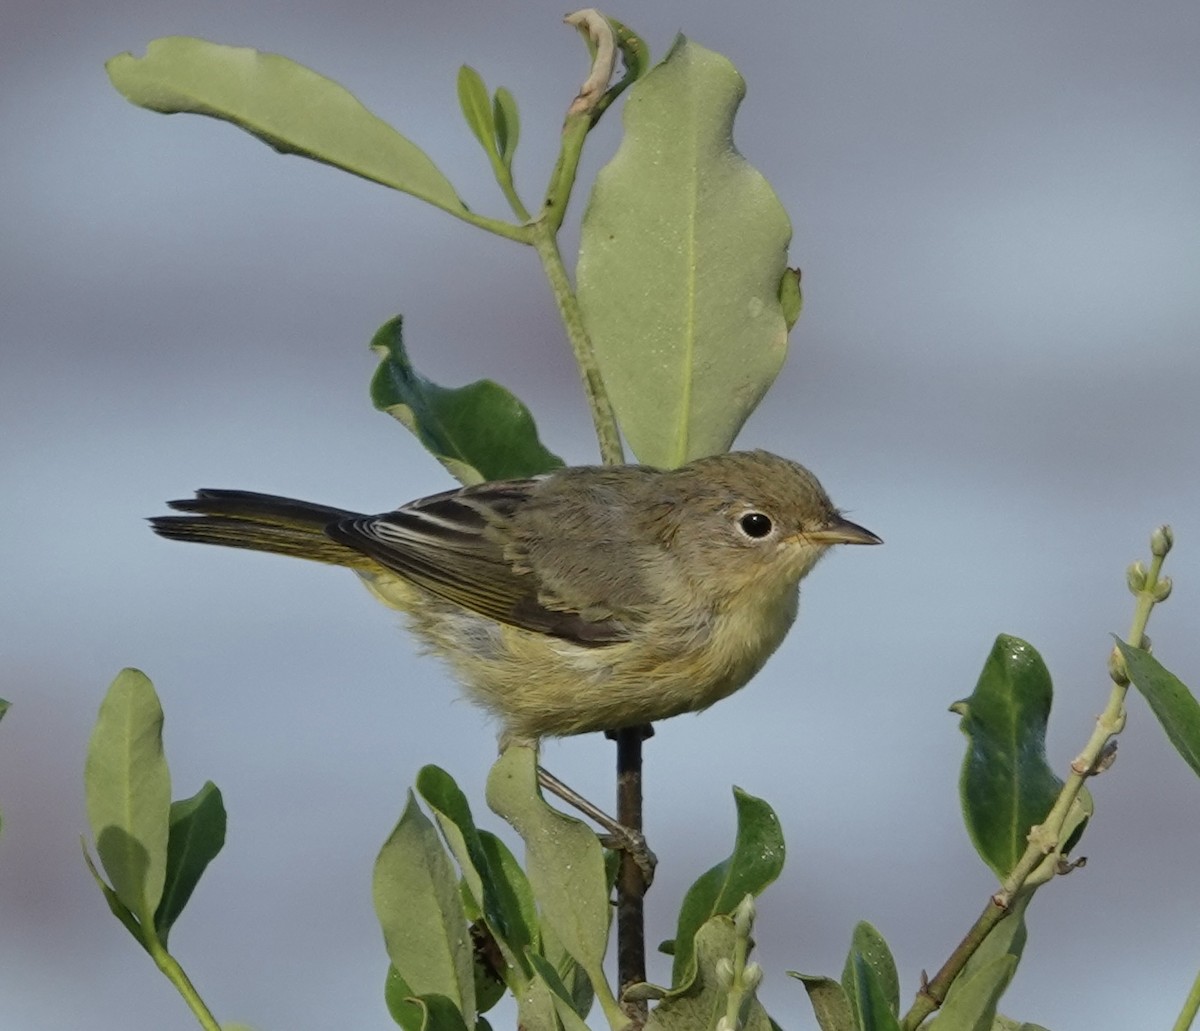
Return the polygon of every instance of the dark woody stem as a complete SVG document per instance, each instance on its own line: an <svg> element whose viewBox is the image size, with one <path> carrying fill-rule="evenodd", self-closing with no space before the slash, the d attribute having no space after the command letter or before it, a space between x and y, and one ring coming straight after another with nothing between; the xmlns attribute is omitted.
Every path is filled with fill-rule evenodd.
<svg viewBox="0 0 1200 1031"><path fill-rule="evenodd" d="M644 897L647 886L646 874L631 851L625 850L620 853L620 865L617 877L617 929L618 999L629 985L646 981L646 962L644 912ZM643 826L642 799L642 743L653 734L653 728L647 725L623 729L610 733L617 743L617 820L623 827L640 834ZM634 1028L641 1028L648 1017L648 1005L645 1000L622 1002L622 1007L630 1019Z"/></svg>

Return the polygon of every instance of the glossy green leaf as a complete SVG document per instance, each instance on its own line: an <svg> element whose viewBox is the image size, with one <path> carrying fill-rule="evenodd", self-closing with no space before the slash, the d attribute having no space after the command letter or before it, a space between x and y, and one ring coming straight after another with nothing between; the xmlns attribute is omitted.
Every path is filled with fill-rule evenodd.
<svg viewBox="0 0 1200 1031"><path fill-rule="evenodd" d="M470 129L488 155L497 155L495 125L493 119L493 113L487 89L479 73L469 66L464 64L460 67L457 79L457 90L461 111Z"/></svg>
<svg viewBox="0 0 1200 1031"><path fill-rule="evenodd" d="M655 1005L645 1026L646 1031L689 1031L714 1028L717 1016L724 1014L729 989L722 987L716 972L717 962L723 958L732 960L738 943L738 936L731 918L718 914L706 922L695 934L696 958L695 974L686 990L672 993ZM752 996L746 1001L744 1014L738 1024L739 1031L771 1031L772 1023L758 1000Z"/></svg>
<svg viewBox="0 0 1200 1031"><path fill-rule="evenodd" d="M606 980L603 965L609 929L609 897L602 850L596 835L583 822L562 814L545 803L537 787L536 749L519 745L507 747L490 772L487 784L488 806L517 830L526 845L526 869L541 911L542 920L586 972L608 1016L616 1010L616 1004Z"/></svg>
<svg viewBox="0 0 1200 1031"><path fill-rule="evenodd" d="M976 850L999 878L1003 879L1025 851L1029 830L1044 819L1063 785L1046 762L1044 742L1052 698L1051 677L1036 649L1018 638L1000 635L991 651L972 696L950 707L962 717L960 728L967 738L968 746L960 777L960 797L967 829Z"/></svg>
<svg viewBox="0 0 1200 1031"><path fill-rule="evenodd" d="M974 971L970 976L961 975L955 982L955 991L948 995L937 1015L928 1026L929 1031L991 1031L995 1019L998 1002L1013 977L1018 962L1015 956L1006 955L997 957Z"/></svg>
<svg viewBox="0 0 1200 1031"><path fill-rule="evenodd" d="M430 765L420 770L416 782L417 790L432 809L451 851L458 863L475 903L483 914L492 935L503 952L508 964L522 967L525 950L534 943L536 923L529 924L511 885L502 882L503 870L493 873L489 854L475 825L466 797L451 776L439 767Z"/></svg>
<svg viewBox="0 0 1200 1031"><path fill-rule="evenodd" d="M460 1013L475 1015L473 949L453 867L431 821L422 813L411 793L398 825L383 846L376 861L372 886L376 913L382 927L389 960L415 996L441 995L453 1000Z"/></svg>
<svg viewBox="0 0 1200 1031"><path fill-rule="evenodd" d="M900 1025L875 966L863 954L852 952L849 965L849 982L846 988L856 1014L859 1031L900 1031Z"/></svg>
<svg viewBox="0 0 1200 1031"><path fill-rule="evenodd" d="M584 216L577 273L578 297L606 386L624 434L640 462L672 468L700 456L726 451L780 369L786 354L787 330L779 293L791 231L787 215L765 179L738 153L732 142L732 118L744 94L744 82L726 58L680 38L663 61L630 89L623 114L625 134L617 154L598 176Z"/></svg>
<svg viewBox="0 0 1200 1031"><path fill-rule="evenodd" d="M410 362L403 341L401 316L394 317L377 332L370 345L380 358L380 365L371 383L371 397L375 407L397 418L463 484L538 475L562 466L564 462L541 445L531 413L513 394L491 380L481 380L459 388L444 388L419 375Z"/></svg>
<svg viewBox="0 0 1200 1031"><path fill-rule="evenodd" d="M695 933L715 915L728 915L749 894L756 897L777 878L783 866L785 854L784 841L777 816L766 802L735 787L733 791L737 812L737 830L733 853L725 860L711 868L690 887L681 906L674 946L672 990L687 988L695 963L693 940Z"/></svg>
<svg viewBox="0 0 1200 1031"><path fill-rule="evenodd" d="M853 1001L855 1011L862 1017L864 1004L875 1005L864 993L869 986L863 979L862 970L864 966L871 971L871 984L877 988L890 1013L895 1014L899 1007L899 980L894 960L883 936L868 922L860 921L853 931L851 944L842 975L842 984L849 998Z"/></svg>
<svg viewBox="0 0 1200 1031"><path fill-rule="evenodd" d="M155 927L160 941L166 945L170 929L183 910L205 869L223 847L226 830L226 816L220 791L213 782L206 782L192 798L172 802L170 809L168 846L164 891L155 915Z"/></svg>
<svg viewBox="0 0 1200 1031"><path fill-rule="evenodd" d="M789 975L801 981L805 988L821 1031L858 1031L850 1001L842 984L831 978L818 975L807 975L789 970Z"/></svg>
<svg viewBox="0 0 1200 1031"><path fill-rule="evenodd" d="M1117 644L1124 659L1130 679L1147 701L1175 749L1194 772L1200 775L1200 704L1187 687L1174 675L1167 670L1150 653L1132 647L1118 639Z"/></svg>
<svg viewBox="0 0 1200 1031"><path fill-rule="evenodd" d="M423 151L365 108L350 92L335 82L283 56L208 42L201 39L175 36L151 41L143 59L126 52L113 58L106 65L112 84L132 103L162 113L194 113L225 120L259 138L279 152L301 155L412 195L456 214L467 210L450 183Z"/></svg>
<svg viewBox="0 0 1200 1031"><path fill-rule="evenodd" d="M513 159L520 137L520 122L518 106L512 93L504 87L498 87L494 95L492 116L496 143L500 158L505 167L511 169Z"/></svg>
<svg viewBox="0 0 1200 1031"><path fill-rule="evenodd" d="M116 677L103 700L89 744L85 769L87 812L101 863L118 898L136 917L144 928L153 928L154 914L163 893L167 860L170 805L170 777L162 745L163 712L151 681L140 671L126 668Z"/></svg>

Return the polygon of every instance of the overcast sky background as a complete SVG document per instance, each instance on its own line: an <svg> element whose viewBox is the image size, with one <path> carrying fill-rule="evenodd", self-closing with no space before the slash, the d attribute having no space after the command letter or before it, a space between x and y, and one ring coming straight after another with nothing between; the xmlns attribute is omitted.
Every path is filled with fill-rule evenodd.
<svg viewBox="0 0 1200 1031"><path fill-rule="evenodd" d="M338 80L426 150L476 209L506 211L457 108L453 78L462 61L516 93L523 117L518 180L533 199L549 173L559 121L585 71L585 51L555 3L211 2L9 3L0 19L0 689L15 705L0 727L0 1022L7 1029L194 1027L183 1003L107 911L79 859L85 742L105 687L122 665L144 668L162 695L176 797L215 779L231 814L228 841L172 936L173 947L219 1018L271 1029L391 1027L380 997L385 958L369 895L371 865L421 765L452 770L487 826L482 784L494 755L493 730L349 574L267 556L179 546L153 538L142 520L198 486L245 487L375 512L452 484L441 467L366 398L373 330L402 311L414 360L439 383L496 377L532 405L547 444L574 463L597 457L575 372L533 255L383 188L271 150L215 120L161 117L130 106L106 83L103 60L167 34L189 34L284 53ZM1058 686L1047 750L1060 771L1083 744L1107 694L1108 634L1129 627L1124 571L1159 521L1176 526L1175 595L1153 618L1157 655L1185 679L1200 685L1200 404L1200 7L1193 3L879 1L860 3L649 4L615 8L662 56L677 30L731 57L750 85L735 132L739 148L771 180L794 221L793 263L803 267L806 305L785 370L739 439L810 464L837 502L888 543L836 553L806 581L802 619L756 683L707 714L668 721L647 748L647 830L662 864L649 900L649 941L669 938L682 890L731 848L734 782L774 804L789 842L786 872L763 898L757 934L767 1008L785 1028L816 1027L791 969L838 974L854 922L871 920L898 955L906 1005L922 968L937 969L994 888L962 830L955 787L964 743L946 705L969 693L997 632L1017 633L1042 650ZM1200 963L1200 784L1172 751L1139 698L1117 764L1093 785L1098 811L1084 842L1088 868L1043 889L1030 912L1030 944L1003 1011L1053 1028L1168 1028ZM611 795L612 747L597 736L548 745L546 764L593 798ZM612 116L591 139L580 182L586 184L620 137Z"/></svg>

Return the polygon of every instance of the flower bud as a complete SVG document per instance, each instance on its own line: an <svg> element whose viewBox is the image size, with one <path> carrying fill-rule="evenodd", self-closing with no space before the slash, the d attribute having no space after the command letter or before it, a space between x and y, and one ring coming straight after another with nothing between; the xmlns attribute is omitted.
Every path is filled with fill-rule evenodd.
<svg viewBox="0 0 1200 1031"><path fill-rule="evenodd" d="M1164 524L1153 531L1151 538L1151 553L1156 557L1165 557L1173 545L1173 532L1170 526Z"/></svg>
<svg viewBox="0 0 1200 1031"><path fill-rule="evenodd" d="M1173 587L1173 583L1170 577L1162 577L1154 586L1152 593L1156 602L1164 602L1170 595Z"/></svg>
<svg viewBox="0 0 1200 1031"><path fill-rule="evenodd" d="M1136 561L1129 566L1126 572L1128 588L1132 593L1136 594L1145 589L1147 580L1147 569L1141 561Z"/></svg>
<svg viewBox="0 0 1200 1031"><path fill-rule="evenodd" d="M756 909L753 896L747 893L733 914L735 929L740 938L748 938L756 915Z"/></svg>
<svg viewBox="0 0 1200 1031"><path fill-rule="evenodd" d="M763 971L760 965L756 962L752 961L745 966L742 977L744 987L748 992L752 992L756 990L762 982L763 978Z"/></svg>
<svg viewBox="0 0 1200 1031"><path fill-rule="evenodd" d="M717 959L714 972L718 984L723 991L727 991L732 987L734 980L734 972L732 962L728 957L721 957Z"/></svg>
<svg viewBox="0 0 1200 1031"><path fill-rule="evenodd" d="M1118 649L1114 647L1110 654L1108 662L1108 672L1114 683L1121 687L1129 686L1130 681L1123 656Z"/></svg>

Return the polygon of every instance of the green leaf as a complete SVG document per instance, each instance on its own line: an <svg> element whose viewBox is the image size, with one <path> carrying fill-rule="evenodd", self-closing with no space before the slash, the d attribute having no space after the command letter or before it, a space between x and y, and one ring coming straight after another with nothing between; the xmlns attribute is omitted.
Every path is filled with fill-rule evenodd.
<svg viewBox="0 0 1200 1031"><path fill-rule="evenodd" d="M960 796L967 830L978 853L1001 880L1009 873L1025 850L1029 831L1046 817L1063 784L1046 762L1044 742L1052 697L1051 676L1033 646L1015 637L1000 634L986 662L973 695L950 708L962 717L960 728L969 740L960 778Z"/></svg>
<svg viewBox="0 0 1200 1031"><path fill-rule="evenodd" d="M791 231L787 215L765 179L738 153L732 142L732 118L744 94L744 82L727 59L680 38L664 60L631 88L623 115L626 134L616 155L598 175L584 216L577 273L578 297L604 380L624 434L640 462L670 468L700 456L728 450L742 425L775 378L786 356L787 330L779 293Z"/></svg>
<svg viewBox="0 0 1200 1031"><path fill-rule="evenodd" d="M492 935L505 954L505 959L526 977L530 974L524 963L524 952L534 943L536 922L529 924L511 885L500 880L506 871L493 872L489 854L474 823L467 799L451 776L437 766L428 765L419 772L416 783L417 790L432 809L449 847L459 865L474 901L483 914Z"/></svg>
<svg viewBox="0 0 1200 1031"><path fill-rule="evenodd" d="M695 959L693 941L696 932L714 916L730 914L747 894L757 896L779 876L786 852L778 819L771 807L762 800L734 786L733 792L737 810L737 829L734 850L730 856L707 871L689 889L681 906L674 948L672 991L686 988L694 971Z"/></svg>
<svg viewBox="0 0 1200 1031"><path fill-rule="evenodd" d="M821 1031L857 1031L853 1009L843 986L834 979L818 975L807 975L789 970L788 975L801 981L805 988Z"/></svg>
<svg viewBox="0 0 1200 1031"><path fill-rule="evenodd" d="M997 1015L992 1026L992 1031L1049 1031L1043 1026L1011 1019L1002 1015Z"/></svg>
<svg viewBox="0 0 1200 1031"><path fill-rule="evenodd" d="M928 1031L990 1031L993 1025L999 1000L1013 977L1018 961L1014 955L1004 955L995 958L985 965L980 966L969 976L960 974L937 1015L928 1026Z"/></svg>
<svg viewBox="0 0 1200 1031"><path fill-rule="evenodd" d="M868 957L852 949L848 965L849 980L845 986L856 1014L860 1031L900 1031L900 1024L888 997L888 989L881 981L880 973Z"/></svg>
<svg viewBox="0 0 1200 1031"><path fill-rule="evenodd" d="M514 828L526 844L526 870L540 908L543 921L587 974L608 1017L621 1014L604 975L603 963L609 928L609 897L602 850L596 835L582 822L561 813L546 804L537 788L536 750L530 746L516 745L506 748L490 772L487 784L488 805Z"/></svg>
<svg viewBox="0 0 1200 1031"><path fill-rule="evenodd" d="M856 1011L863 1020L864 1005L874 1006L873 997L869 998L863 993L869 988L872 993L876 987L890 1014L895 1014L899 1007L899 984L897 970L889 948L880 932L868 922L860 921L853 930L852 941L842 975L842 984L849 998L854 1001ZM871 973L870 986L863 979L862 970L866 967Z"/></svg>
<svg viewBox="0 0 1200 1031"><path fill-rule="evenodd" d="M461 110L467 124L485 151L490 156L498 156L496 141L496 127L487 89L479 73L469 66L464 64L460 67L457 79L457 92Z"/></svg>
<svg viewBox="0 0 1200 1031"><path fill-rule="evenodd" d="M170 777L162 745L163 711L150 680L140 671L125 668L113 681L102 703L89 743L85 771L87 812L101 862L117 897L135 915L147 934L152 933L154 914L163 893L167 860L170 804Z"/></svg>
<svg viewBox="0 0 1200 1031"><path fill-rule="evenodd" d="M729 990L722 986L716 972L717 962L723 958L732 959L738 944L738 936L732 920L728 916L718 915L706 922L695 935L696 955L695 975L685 991L672 993L655 1006L645 1026L646 1031L691 1031L715 1027L717 1015L724 1014ZM772 1023L757 999L752 996L746 1001L744 1014L737 1025L740 1031L771 1031Z"/></svg>
<svg viewBox="0 0 1200 1031"><path fill-rule="evenodd" d="M563 1031L588 1031L587 1026L576 1009L574 996L564 983L553 965L543 957L530 952L528 958L537 975L549 988L556 1015L562 1025Z"/></svg>
<svg viewBox="0 0 1200 1031"><path fill-rule="evenodd" d="M1176 750L1193 771L1200 776L1200 704L1186 686L1174 675L1168 671L1149 653L1133 647L1118 639L1117 645L1124 659L1130 679L1145 698Z"/></svg>
<svg viewBox="0 0 1200 1031"><path fill-rule="evenodd" d="M801 282L801 271L797 268L786 268L780 283L780 301L787 328L789 333L799 319L803 306L803 300Z"/></svg>
<svg viewBox="0 0 1200 1031"><path fill-rule="evenodd" d="M520 121L517 103L510 91L503 87L498 87L494 95L492 116L496 144L502 164L511 171L512 162L520 137Z"/></svg>
<svg viewBox="0 0 1200 1031"><path fill-rule="evenodd" d="M155 915L155 928L160 942L166 945L170 929L183 910L205 869L223 847L226 830L226 817L221 792L210 780L191 798L172 802L170 809L168 847L164 891Z"/></svg>
<svg viewBox="0 0 1200 1031"><path fill-rule="evenodd" d="M365 108L350 92L335 82L283 56L179 36L152 40L143 59L126 52L111 59L106 66L113 85L132 103L162 113L195 113L225 120L254 135L281 153L292 153L321 162L422 199L454 214L467 211L451 184L423 151Z"/></svg>
<svg viewBox="0 0 1200 1031"><path fill-rule="evenodd" d="M461 482L466 484L538 475L562 466L564 462L541 445L531 413L514 395L491 380L480 380L460 388L443 388L417 373L410 362L403 341L401 316L394 317L377 332L370 345L382 361L371 383L371 397L375 407L397 418Z"/></svg>
<svg viewBox="0 0 1200 1031"><path fill-rule="evenodd" d="M961 984L968 980L985 967L1004 957L1011 957L1015 962L1020 959L1027 940L1027 932L1024 915L1034 893L1030 891L1021 894L1013 902L1008 913L989 933L982 943L967 961L959 975L951 985L946 996L947 1001L953 997Z"/></svg>
<svg viewBox="0 0 1200 1031"><path fill-rule="evenodd" d="M145 938L135 916L121 901L113 890L104 880L97 868L88 849L86 841L81 838L81 843L84 861L87 868L102 893L111 912L126 928L129 932L143 947L148 949L148 943Z"/></svg>
<svg viewBox="0 0 1200 1031"><path fill-rule="evenodd" d="M406 808L397 826L383 846L375 864L373 894L376 913L382 927L388 955L397 972L416 996L442 995L452 1000L461 1014L475 1015L473 949L454 871L432 822L421 812L410 791Z"/></svg>

